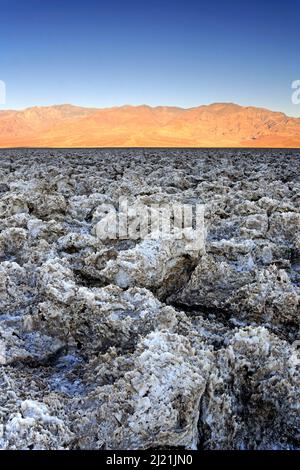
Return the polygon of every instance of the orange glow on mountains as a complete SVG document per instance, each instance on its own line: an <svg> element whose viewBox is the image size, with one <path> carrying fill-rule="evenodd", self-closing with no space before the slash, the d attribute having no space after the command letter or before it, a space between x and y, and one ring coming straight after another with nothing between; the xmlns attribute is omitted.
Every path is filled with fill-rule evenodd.
<svg viewBox="0 0 300 470"><path fill-rule="evenodd" d="M289 117L282 113L254 107L244 107L233 104L218 103L187 109L172 107L126 106L103 109L85 108L69 105L29 108L22 111L0 111L0 147L192 147L300 147L300 119Z"/></svg>

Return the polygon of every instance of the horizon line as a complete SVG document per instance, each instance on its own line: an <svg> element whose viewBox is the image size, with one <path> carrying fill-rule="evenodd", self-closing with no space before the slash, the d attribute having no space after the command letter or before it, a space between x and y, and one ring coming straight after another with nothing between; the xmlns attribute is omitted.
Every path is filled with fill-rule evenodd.
<svg viewBox="0 0 300 470"><path fill-rule="evenodd" d="M176 105L150 105L145 103L137 104L130 104L126 103L122 105L116 105L101 107L84 105L74 104L69 102L55 104L43 105L35 105L29 106L22 108L0 108L0 112L21 112L33 109L41 109L67 106L79 108L89 109L93 109L97 111L103 110L116 109L120 109L128 107L133 108L137 108L146 107L151 109L164 108L176 108L185 111L199 108L204 107L208 107L216 105L230 105L242 108L249 108L269 111L271 112L284 114L286 116L293 119L300 119L300 116L296 116L288 114L286 112L279 110L275 110L264 106L248 105L241 105L241 104L229 101L228 102L217 101L215 102L211 102L207 104L200 104L195 106L187 107L180 106Z"/></svg>

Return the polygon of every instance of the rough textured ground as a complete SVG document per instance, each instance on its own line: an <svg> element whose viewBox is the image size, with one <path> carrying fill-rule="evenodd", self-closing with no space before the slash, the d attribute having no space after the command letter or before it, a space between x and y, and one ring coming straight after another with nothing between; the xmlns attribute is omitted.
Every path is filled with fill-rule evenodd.
<svg viewBox="0 0 300 470"><path fill-rule="evenodd" d="M48 150L5 150L0 155L0 449L137 449L167 447L210 449L300 449L300 358L299 345L300 257L300 151L221 150ZM101 209L104 201L116 204L120 195L125 195L134 204L165 202L206 203L207 247L192 256L173 239L163 240L152 248L140 240L103 242L96 237L95 227L106 215Z"/></svg>

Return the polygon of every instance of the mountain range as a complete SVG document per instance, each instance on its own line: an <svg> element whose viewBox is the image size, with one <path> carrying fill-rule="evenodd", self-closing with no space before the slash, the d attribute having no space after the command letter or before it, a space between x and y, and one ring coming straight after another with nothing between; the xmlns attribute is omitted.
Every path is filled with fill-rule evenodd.
<svg viewBox="0 0 300 470"><path fill-rule="evenodd" d="M116 107L101 109L80 107L67 104L44 107L34 107L19 111L15 110L0 110L0 147L164 147L281 147L300 148L300 118L289 117L283 113L255 107L245 107L230 103L216 103L187 109L167 106L152 107L145 105Z"/></svg>

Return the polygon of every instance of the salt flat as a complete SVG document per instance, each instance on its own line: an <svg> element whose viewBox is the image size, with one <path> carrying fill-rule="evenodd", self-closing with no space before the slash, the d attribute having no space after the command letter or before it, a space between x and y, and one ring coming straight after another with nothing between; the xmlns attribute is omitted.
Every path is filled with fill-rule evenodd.
<svg viewBox="0 0 300 470"><path fill-rule="evenodd" d="M48 149L0 150L0 449L139 449L159 447L181 447L197 449L300 449L300 356L299 349L300 277L300 150L218 149ZM205 206L205 246L193 251L172 233L163 239L120 238L100 239L96 229L109 220L109 207L118 208L120 197L126 198L130 208L178 204Z"/></svg>

